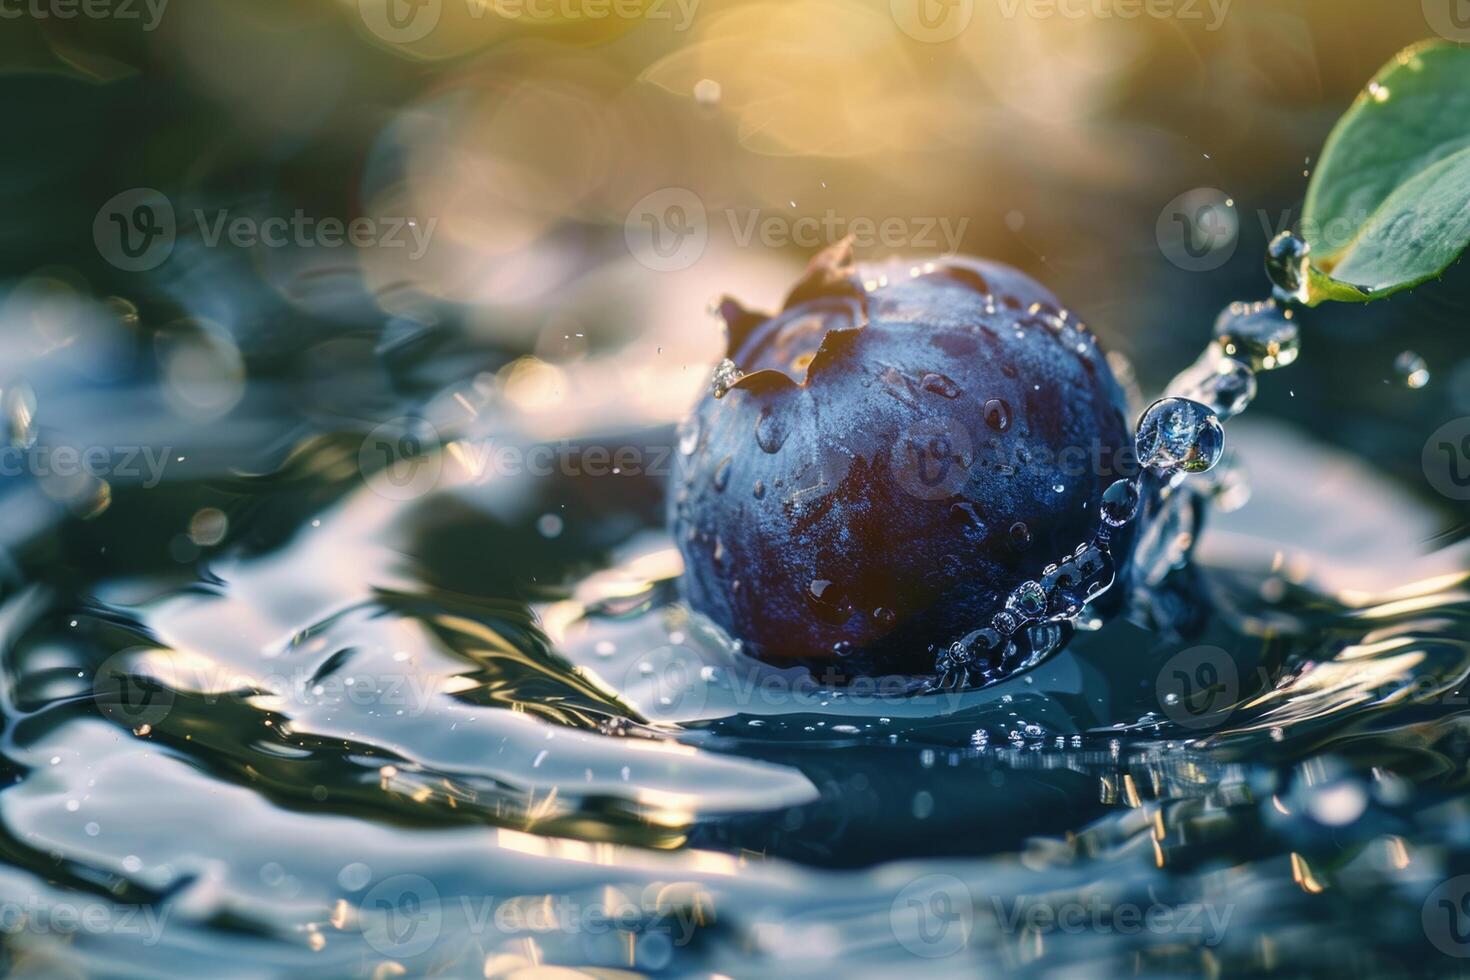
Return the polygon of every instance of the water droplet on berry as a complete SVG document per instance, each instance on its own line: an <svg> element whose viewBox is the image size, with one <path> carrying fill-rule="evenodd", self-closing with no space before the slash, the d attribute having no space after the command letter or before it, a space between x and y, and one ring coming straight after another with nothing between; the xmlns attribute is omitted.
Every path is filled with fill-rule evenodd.
<svg viewBox="0 0 1470 980"><path fill-rule="evenodd" d="M948 399L953 399L961 395L961 389L953 380L940 373L928 373L923 376L921 384L924 389Z"/></svg>
<svg viewBox="0 0 1470 980"><path fill-rule="evenodd" d="M985 525L973 503L966 501L953 503L949 512L949 519L951 523L961 527L970 532L981 532L985 531Z"/></svg>
<svg viewBox="0 0 1470 980"><path fill-rule="evenodd" d="M756 439L761 449L768 454L777 453L783 446L788 434L787 427L770 405L762 407L756 425Z"/></svg>
<svg viewBox="0 0 1470 980"><path fill-rule="evenodd" d="M844 590L829 579L813 579L809 584L805 593L805 598L809 607L820 619L832 625L844 625L854 612L853 607Z"/></svg>
<svg viewBox="0 0 1470 980"><path fill-rule="evenodd" d="M983 412L986 423L993 431L1002 432L1007 431L1011 423L1011 410L1009 405L1004 399L993 398L986 401L983 407Z"/></svg>
<svg viewBox="0 0 1470 980"><path fill-rule="evenodd" d="M701 433L701 424L697 415L691 415L680 427L679 432L678 449L681 455L688 456L695 452L699 444Z"/></svg>
<svg viewBox="0 0 1470 980"><path fill-rule="evenodd" d="M1032 542L1032 534L1028 526L1023 522L1015 522L1010 527L1008 532L1012 547L1019 551L1029 547Z"/></svg>

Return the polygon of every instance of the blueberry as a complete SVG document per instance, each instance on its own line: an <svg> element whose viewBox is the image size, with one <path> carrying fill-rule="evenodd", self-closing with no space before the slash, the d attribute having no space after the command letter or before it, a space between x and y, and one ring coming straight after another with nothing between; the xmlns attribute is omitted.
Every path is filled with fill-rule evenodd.
<svg viewBox="0 0 1470 980"><path fill-rule="evenodd" d="M685 560L684 590L689 603L765 659L783 663L841 659L849 669L921 673L934 670L935 653L989 624L1014 589L1068 555L1098 530L1104 490L1136 469L1123 395L1093 337L1045 288L1009 266L965 258L858 268L844 243L819 255L775 316L753 313L729 298L719 307L728 327L728 355L709 394L681 427L669 505L670 526ZM1127 529L1112 544L1122 560Z"/></svg>

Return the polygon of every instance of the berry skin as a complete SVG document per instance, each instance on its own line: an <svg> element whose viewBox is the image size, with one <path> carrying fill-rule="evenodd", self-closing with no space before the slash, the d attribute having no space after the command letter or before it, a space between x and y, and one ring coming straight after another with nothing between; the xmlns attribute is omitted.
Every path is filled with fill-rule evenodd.
<svg viewBox="0 0 1470 980"><path fill-rule="evenodd" d="M1008 266L964 258L858 268L845 242L820 254L774 318L748 311L731 299L720 304L729 332L728 361L717 371L714 389L681 426L669 501L669 525L685 560L687 601L766 661L789 664L839 661L853 672L922 673L933 670L933 651L989 623L1013 588L1069 554L1098 530L1103 493L1117 478L1137 472L1123 394L1094 339L1042 286ZM1128 534L1113 541L1120 565L1127 554Z"/></svg>

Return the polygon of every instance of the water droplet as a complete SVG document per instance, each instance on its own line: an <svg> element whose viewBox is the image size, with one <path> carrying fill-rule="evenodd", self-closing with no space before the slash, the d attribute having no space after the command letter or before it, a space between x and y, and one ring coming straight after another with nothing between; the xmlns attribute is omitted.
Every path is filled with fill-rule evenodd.
<svg viewBox="0 0 1470 980"><path fill-rule="evenodd" d="M1120 479L1109 486L1102 496L1101 517L1105 524L1115 527L1124 525L1133 519L1137 512L1140 502L1140 494L1136 483L1128 479Z"/></svg>
<svg viewBox="0 0 1470 980"><path fill-rule="evenodd" d="M986 528L974 504L968 501L962 501L952 504L949 513L949 519L951 523L970 532L984 532Z"/></svg>
<svg viewBox="0 0 1470 980"><path fill-rule="evenodd" d="M22 381L5 387L0 393L0 421L4 426L4 442L16 448L29 448L36 442L37 436L35 421L37 401L34 391L28 383Z"/></svg>
<svg viewBox="0 0 1470 980"><path fill-rule="evenodd" d="M871 615L874 622L881 626L887 627L893 625L896 620L896 615L893 610L880 606L873 610Z"/></svg>
<svg viewBox="0 0 1470 980"><path fill-rule="evenodd" d="M694 85L693 94L696 101L700 104L706 106L714 106L720 102L722 95L722 87L720 83L712 79L705 78L700 80Z"/></svg>
<svg viewBox="0 0 1470 980"><path fill-rule="evenodd" d="M1054 333L1059 333L1066 327L1067 313L1049 304L1037 302L1032 304L1027 311L1032 315L1021 324L1024 326L1040 326Z"/></svg>
<svg viewBox="0 0 1470 980"><path fill-rule="evenodd" d="M948 399L953 399L961 395L961 389L953 380L940 373L928 373L923 376L921 384L924 389Z"/></svg>
<svg viewBox="0 0 1470 980"><path fill-rule="evenodd" d="M1015 588L1006 601L1006 608L1028 619L1037 618L1045 612L1047 604L1046 592L1039 582L1032 580L1023 583Z"/></svg>
<svg viewBox="0 0 1470 980"><path fill-rule="evenodd" d="M1413 389L1423 388L1431 380L1426 360L1412 350L1405 350L1398 355L1394 363L1394 368L1396 372L1406 386Z"/></svg>
<svg viewBox="0 0 1470 980"><path fill-rule="evenodd" d="M764 497L766 490L764 483L759 479L755 481L752 491L753 497L758 500Z"/></svg>
<svg viewBox="0 0 1470 980"><path fill-rule="evenodd" d="M744 373L730 358L724 358L716 367L711 380L711 392L716 399L722 399L733 386L743 378Z"/></svg>
<svg viewBox="0 0 1470 980"><path fill-rule="evenodd" d="M1205 381L1202 392L1204 402L1221 417L1228 418L1240 414L1253 400L1257 391L1257 383L1254 372L1244 363L1232 357L1221 357L1212 373Z"/></svg>
<svg viewBox="0 0 1470 980"><path fill-rule="evenodd" d="M712 485L716 492L723 492L727 487L729 480L732 460L730 456L726 456L718 465L712 479Z"/></svg>
<svg viewBox="0 0 1470 980"><path fill-rule="evenodd" d="M844 590L833 582L825 579L814 579L809 583L805 596L808 606L820 619L832 625L844 625L854 612L853 607Z"/></svg>
<svg viewBox="0 0 1470 980"><path fill-rule="evenodd" d="M777 453L783 446L788 434L787 428L784 422L771 406L767 405L762 408L756 424L756 439L761 449L768 454Z"/></svg>
<svg viewBox="0 0 1470 980"><path fill-rule="evenodd" d="M681 455L688 456L695 452L699 444L701 433L701 423L698 416L691 416L680 425L679 434L678 449Z"/></svg>
<svg viewBox="0 0 1470 980"><path fill-rule="evenodd" d="M1307 297L1307 290L1310 247L1307 242L1290 231L1285 231L1276 236L1268 245L1266 271L1273 284L1276 295L1284 301L1304 302Z"/></svg>
<svg viewBox="0 0 1470 980"><path fill-rule="evenodd" d="M1032 542L1032 534L1028 526L1023 522L1017 521L1010 526L1008 533L1012 547L1018 551L1028 548Z"/></svg>
<svg viewBox="0 0 1470 980"><path fill-rule="evenodd" d="M1369 96L1377 103L1383 103L1388 101L1391 95L1390 89L1376 81L1374 81L1369 84L1367 91Z"/></svg>
<svg viewBox="0 0 1470 980"><path fill-rule="evenodd" d="M1005 400L997 398L993 398L986 401L983 407L983 411L986 424L993 430L999 432L1007 431L1011 423L1011 408Z"/></svg>
<svg viewBox="0 0 1470 980"><path fill-rule="evenodd" d="M1289 365L1297 359L1299 352L1299 330L1288 312L1270 300L1257 303L1232 303L1218 318L1214 327L1214 336L1228 356L1245 361L1254 371L1271 370Z"/></svg>
<svg viewBox="0 0 1470 980"><path fill-rule="evenodd" d="M1136 443L1137 456L1141 464L1160 473L1184 472L1198 473L1207 471L1218 462L1224 447L1224 432L1217 416L1206 405L1184 398L1171 397L1158 400L1146 410L1139 422Z"/></svg>

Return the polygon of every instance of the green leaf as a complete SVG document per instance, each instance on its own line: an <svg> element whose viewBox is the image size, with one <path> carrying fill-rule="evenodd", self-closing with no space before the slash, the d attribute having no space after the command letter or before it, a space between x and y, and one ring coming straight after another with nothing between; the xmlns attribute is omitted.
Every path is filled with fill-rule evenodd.
<svg viewBox="0 0 1470 980"><path fill-rule="evenodd" d="M1313 305L1328 300L1360 302L1382 298L1440 275L1470 243L1470 50L1439 41L1407 48L1379 72L1337 124L1326 143L1306 196L1300 231L1311 247L1307 302Z"/></svg>

